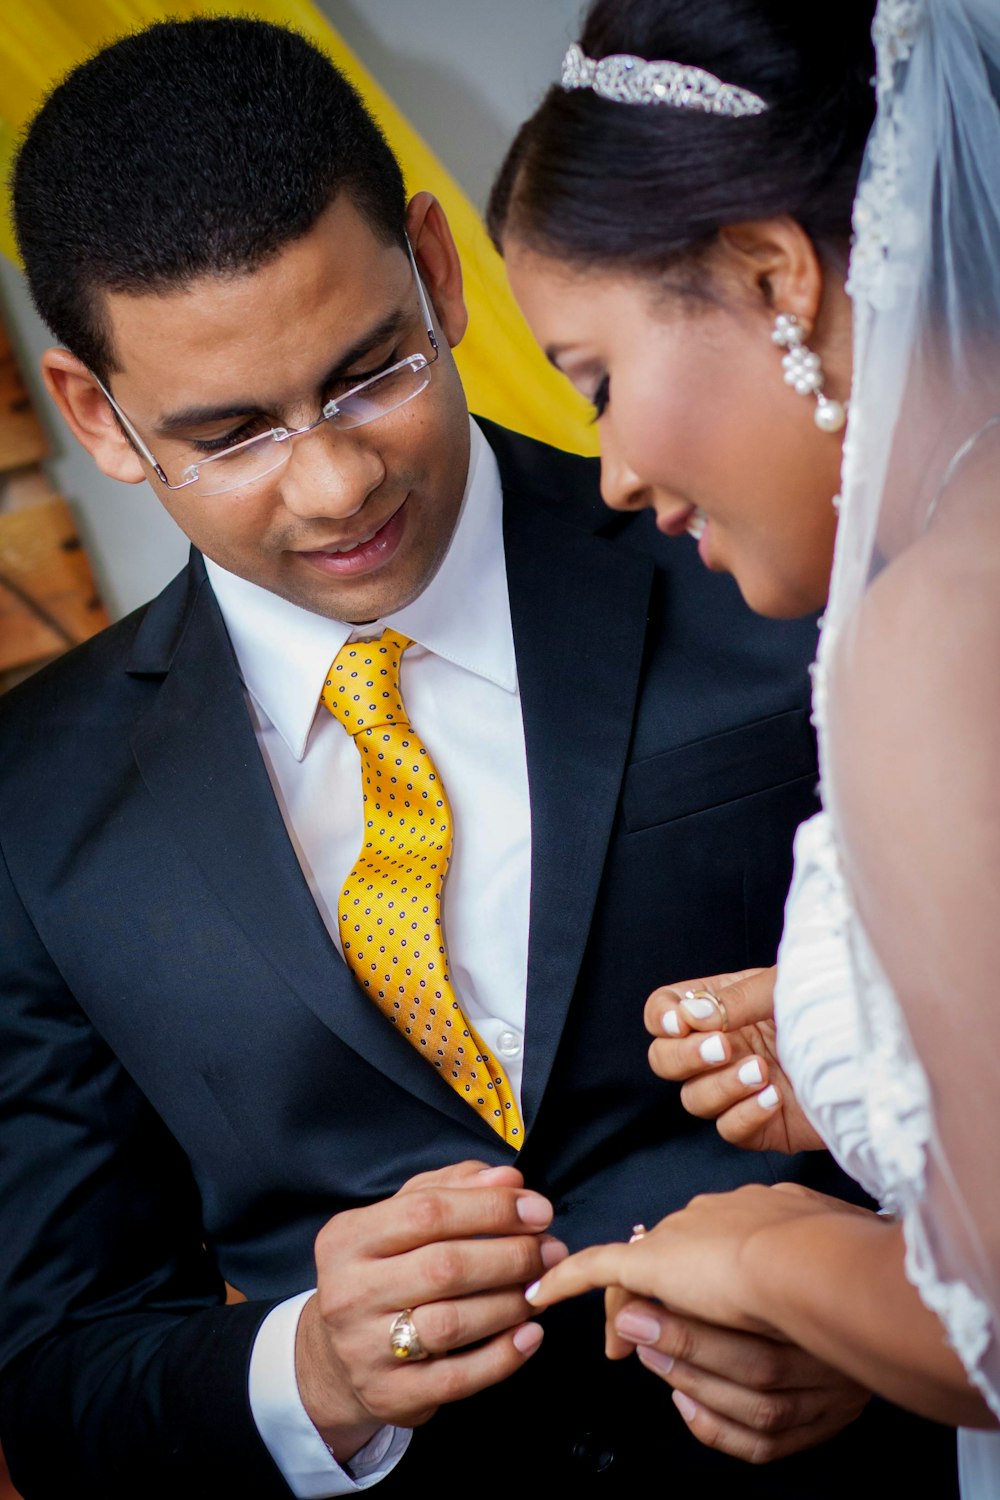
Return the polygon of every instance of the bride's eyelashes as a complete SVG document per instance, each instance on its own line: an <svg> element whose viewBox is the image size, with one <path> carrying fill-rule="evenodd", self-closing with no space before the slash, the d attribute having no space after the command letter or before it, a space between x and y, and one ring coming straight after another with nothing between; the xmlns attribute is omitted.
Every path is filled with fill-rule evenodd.
<svg viewBox="0 0 1000 1500"><path fill-rule="evenodd" d="M608 406L610 399L610 375L604 374L590 399L594 409L594 414L591 421L596 422L602 417Z"/></svg>

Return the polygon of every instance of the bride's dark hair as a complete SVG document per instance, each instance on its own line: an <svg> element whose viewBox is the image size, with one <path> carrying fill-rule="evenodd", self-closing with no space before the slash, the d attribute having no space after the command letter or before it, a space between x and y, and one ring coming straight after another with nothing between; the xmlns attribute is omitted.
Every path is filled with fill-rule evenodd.
<svg viewBox="0 0 1000 1500"><path fill-rule="evenodd" d="M848 248L852 202L866 138L874 115L872 24L875 0L844 0L820 10L802 0L595 0L586 19L580 47L592 59L623 52L695 65L760 95L770 106L765 113L735 119L667 105L633 105L607 101L588 88L566 92L556 83L511 145L491 194L486 219L495 244L512 236L535 250L584 266L622 266L654 272L696 260L725 224L788 214L804 228L824 259L841 263Z"/></svg>

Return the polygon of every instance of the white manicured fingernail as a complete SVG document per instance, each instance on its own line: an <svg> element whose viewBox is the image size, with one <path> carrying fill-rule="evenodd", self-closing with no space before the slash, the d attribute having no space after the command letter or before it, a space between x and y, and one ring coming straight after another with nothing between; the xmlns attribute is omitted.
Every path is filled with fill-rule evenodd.
<svg viewBox="0 0 1000 1500"><path fill-rule="evenodd" d="M664 1014L662 1020L663 1031L673 1036L680 1036L680 1023L675 1009L669 1009Z"/></svg>
<svg viewBox="0 0 1000 1500"><path fill-rule="evenodd" d="M704 1039L699 1046L699 1054L706 1063L719 1063L725 1060L726 1052L722 1037L718 1033L714 1033Z"/></svg>
<svg viewBox="0 0 1000 1500"><path fill-rule="evenodd" d="M758 1085L764 1082L759 1058L752 1058L743 1063L738 1070L738 1076L741 1083L747 1086Z"/></svg>
<svg viewBox="0 0 1000 1500"><path fill-rule="evenodd" d="M535 1298L538 1292L540 1285L540 1278L528 1286L525 1290L524 1294L525 1300L532 1302Z"/></svg>
<svg viewBox="0 0 1000 1500"><path fill-rule="evenodd" d="M717 1005L707 998L698 998L691 996L686 996L681 1003L683 1007L693 1019L705 1020L719 1014Z"/></svg>
<svg viewBox="0 0 1000 1500"><path fill-rule="evenodd" d="M773 1085L769 1085L756 1096L758 1104L762 1109L771 1109L777 1106L780 1101L778 1092Z"/></svg>

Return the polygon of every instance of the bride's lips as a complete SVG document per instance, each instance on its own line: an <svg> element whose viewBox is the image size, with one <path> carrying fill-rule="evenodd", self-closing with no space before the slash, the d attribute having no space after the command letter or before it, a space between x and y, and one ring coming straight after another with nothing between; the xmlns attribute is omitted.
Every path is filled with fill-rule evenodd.
<svg viewBox="0 0 1000 1500"><path fill-rule="evenodd" d="M668 513L656 515L656 527L664 534L670 537L678 537L688 533L696 540L700 539L706 523L705 515L696 505L690 504L678 508Z"/></svg>
<svg viewBox="0 0 1000 1500"><path fill-rule="evenodd" d="M404 501L382 526L373 533L362 533L352 546L350 537L331 544L326 548L298 552L297 556L328 576L347 577L360 576L378 569L391 559L398 548L405 528L406 501Z"/></svg>
<svg viewBox="0 0 1000 1500"><path fill-rule="evenodd" d="M696 507L692 505L687 505L664 514L656 514L656 527L665 535L675 537L683 535L687 529L688 522L695 513Z"/></svg>

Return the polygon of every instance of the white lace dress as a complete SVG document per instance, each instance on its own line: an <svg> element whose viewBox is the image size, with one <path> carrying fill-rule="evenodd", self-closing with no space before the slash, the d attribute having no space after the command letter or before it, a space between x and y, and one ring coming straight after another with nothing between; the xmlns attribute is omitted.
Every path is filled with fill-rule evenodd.
<svg viewBox="0 0 1000 1500"><path fill-rule="evenodd" d="M990 1340L988 1311L964 1283L944 1279L937 1262L933 1224L925 1213L924 1185L932 1139L932 1103L927 1079L908 1036L902 1014L848 899L828 814L823 811L800 828L795 842L795 873L787 905L775 1004L780 1056L806 1114L842 1167L882 1206L902 1219L907 1245L906 1271L927 1305L939 1315L951 1343L974 1380L996 1407L998 1395L987 1388L978 1367ZM958 1435L963 1500L996 1500L1000 1495L1000 1433L963 1430Z"/></svg>

